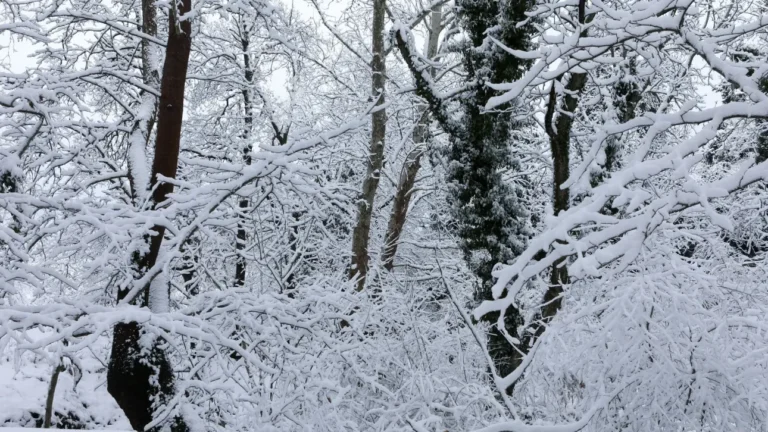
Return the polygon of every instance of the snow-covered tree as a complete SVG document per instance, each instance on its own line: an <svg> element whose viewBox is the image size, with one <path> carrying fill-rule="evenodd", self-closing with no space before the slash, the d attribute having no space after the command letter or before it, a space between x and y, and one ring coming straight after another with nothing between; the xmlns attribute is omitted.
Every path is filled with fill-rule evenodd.
<svg viewBox="0 0 768 432"><path fill-rule="evenodd" d="M9 0L0 5L0 385L0 425L151 430L380 431L645 431L649 430L764 431L768 406L766 362L768 293L765 288L768 68L764 3L712 0L547 0L195 1Z"/></svg>

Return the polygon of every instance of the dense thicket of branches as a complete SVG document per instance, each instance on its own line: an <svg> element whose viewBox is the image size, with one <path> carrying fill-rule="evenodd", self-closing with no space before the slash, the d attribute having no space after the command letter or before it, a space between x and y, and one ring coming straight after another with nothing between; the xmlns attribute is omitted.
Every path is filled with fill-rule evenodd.
<svg viewBox="0 0 768 432"><path fill-rule="evenodd" d="M726 0L372 0L367 2L251 0L239 1L8 0L0 6L0 381L25 403L0 403L0 425L133 428L137 430L392 431L763 431L768 429L768 335L766 278L768 146L768 20L763 3Z"/></svg>

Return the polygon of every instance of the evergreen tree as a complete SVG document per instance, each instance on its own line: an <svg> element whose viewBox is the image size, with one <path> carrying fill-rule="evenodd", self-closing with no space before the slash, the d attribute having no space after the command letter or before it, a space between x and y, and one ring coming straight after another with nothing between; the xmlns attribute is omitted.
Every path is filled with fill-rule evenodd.
<svg viewBox="0 0 768 432"><path fill-rule="evenodd" d="M464 64L470 81L477 84L461 101L463 116L460 129L461 133L452 136L449 158L451 162L448 173L451 184L451 200L464 252L481 284L476 294L477 301L491 300L492 269L495 262L506 262L518 255L523 249L530 231L527 210L520 190L502 180L502 170L517 167L518 163L512 158L511 149L516 143L510 142L511 130L517 126L508 107L503 107L493 112L484 112L484 106L495 93L486 83L512 82L521 78L529 62L504 52L488 36L495 38L508 47L517 50L529 50L532 29L530 24L518 27L530 5L529 0L462 0L457 3L457 14L468 39L463 49ZM488 348L500 376L505 376L515 369L519 355L507 341L500 330L493 326L488 335ZM518 310L507 311L506 330L515 337L523 319ZM495 326L498 314L490 314L482 318Z"/></svg>

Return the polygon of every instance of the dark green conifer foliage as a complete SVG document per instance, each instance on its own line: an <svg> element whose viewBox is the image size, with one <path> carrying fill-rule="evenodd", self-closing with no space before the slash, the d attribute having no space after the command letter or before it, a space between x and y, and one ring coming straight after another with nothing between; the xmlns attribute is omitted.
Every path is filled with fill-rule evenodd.
<svg viewBox="0 0 768 432"><path fill-rule="evenodd" d="M511 129L519 126L514 121L508 107L501 107L493 112L485 112L483 108L496 91L487 86L487 82L497 83L512 82L521 78L529 65L527 61L508 54L490 40L489 35L511 48L518 50L529 50L532 25L516 26L526 19L525 13L531 6L530 0L458 0L457 14L469 40L463 50L465 68L471 81L477 81L474 90L463 97L461 104L463 116L459 133L451 137L449 177L451 185L451 199L463 248L470 265L482 282L476 296L478 301L491 299L492 269L494 263L508 261L522 252L529 234L529 213L518 189L502 180L502 170L518 167L510 149L517 144L511 141ZM488 347L499 375L504 376L513 371L519 363L520 354L506 340L501 331L494 326L489 333ZM517 337L517 327L522 324L522 317L517 309L507 311L505 326L511 336ZM494 325L498 318L498 314L490 314L483 319Z"/></svg>
<svg viewBox="0 0 768 432"><path fill-rule="evenodd" d="M448 179L450 191L449 198L462 248L468 263L481 282L475 298L479 301L491 300L492 270L494 263L509 261L521 253L530 234L529 212L523 191L503 181L502 171L519 168L510 151L521 143L513 141L511 132L522 125L514 121L509 105L499 107L490 113L483 109L496 92L486 84L512 82L521 78L529 66L529 62L511 55L494 43L490 37L515 50L528 50L534 29L531 23L519 25L527 19L526 13L533 4L533 0L457 0L456 14L467 40L461 49L470 90L460 98L461 119L451 119L445 100L435 94L431 83L423 72L429 67L414 54L401 32L395 32L395 42L416 82L416 93L428 102L434 118L450 136ZM492 325L488 337L488 348L498 375L507 376L521 364L527 350L526 339L517 334L524 317L514 306L505 312L504 326L510 336L522 342L516 347L511 345L497 326L499 313L492 313L481 318Z"/></svg>

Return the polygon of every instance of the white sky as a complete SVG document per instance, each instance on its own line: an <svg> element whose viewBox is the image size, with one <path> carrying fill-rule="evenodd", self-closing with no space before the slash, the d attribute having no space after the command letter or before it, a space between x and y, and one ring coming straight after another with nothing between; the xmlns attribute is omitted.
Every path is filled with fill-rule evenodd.
<svg viewBox="0 0 768 432"><path fill-rule="evenodd" d="M35 47L32 43L24 39L12 38L8 32L1 32L0 37L0 67L15 73L21 73L35 66L35 60L30 56ZM273 94L284 101L288 99L288 70L277 70L269 78L270 86ZM294 13L298 13L303 18L310 18L319 23L317 12L309 0L275 0L289 8L293 7ZM350 0L320 0L318 2L329 17L337 16L348 4ZM721 103L720 95L709 86L699 89L705 106L710 107ZM693 67L700 67L704 65L702 59L696 58ZM712 77L717 79L720 77Z"/></svg>
<svg viewBox="0 0 768 432"><path fill-rule="evenodd" d="M16 37L12 39L8 32L0 33L0 63L14 73L22 73L35 65L35 60L29 57L34 48L32 44L25 40L18 41Z"/></svg>
<svg viewBox="0 0 768 432"><path fill-rule="evenodd" d="M272 0L282 4L288 9L293 8L294 13L299 15L303 19L311 19L321 25L318 13L310 0ZM288 87L288 82L289 74L287 70L282 69L274 71L270 77L270 87L274 95L287 102L289 96ZM342 13L345 7L349 5L349 0L316 0L326 16L330 18L334 18Z"/></svg>

